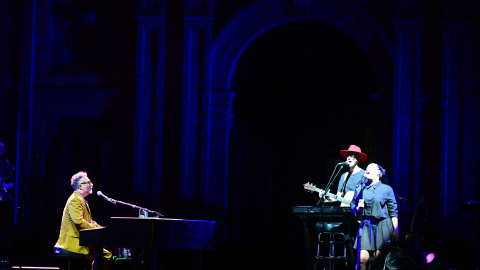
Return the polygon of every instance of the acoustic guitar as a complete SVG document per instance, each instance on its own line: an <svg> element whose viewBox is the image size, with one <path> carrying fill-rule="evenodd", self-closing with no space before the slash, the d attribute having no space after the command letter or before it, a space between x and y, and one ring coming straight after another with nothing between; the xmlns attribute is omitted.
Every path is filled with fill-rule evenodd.
<svg viewBox="0 0 480 270"><path fill-rule="evenodd" d="M423 195L419 200L419 201L416 207L414 215L410 228L409 233L406 235L403 247L398 246L394 246L387 255L385 261L385 265L390 269L426 269L426 254L425 250L421 245L421 240L419 236L414 234L414 228L416 220L418 215L419 207L424 204L426 200Z"/></svg>

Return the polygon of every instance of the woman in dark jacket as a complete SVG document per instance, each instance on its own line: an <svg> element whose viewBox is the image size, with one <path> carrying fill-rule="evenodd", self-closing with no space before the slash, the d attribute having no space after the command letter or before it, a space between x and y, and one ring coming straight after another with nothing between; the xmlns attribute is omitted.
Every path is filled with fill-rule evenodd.
<svg viewBox="0 0 480 270"><path fill-rule="evenodd" d="M359 256L359 269L367 269L367 263L372 255L373 266L376 270L383 268L385 255L383 250L389 242L397 242L399 238L398 227L398 213L396 200L393 190L387 183L387 177L384 169L377 164L371 163L367 168L364 177L366 181L358 186L350 206L355 215L361 220L354 248L360 249Z"/></svg>

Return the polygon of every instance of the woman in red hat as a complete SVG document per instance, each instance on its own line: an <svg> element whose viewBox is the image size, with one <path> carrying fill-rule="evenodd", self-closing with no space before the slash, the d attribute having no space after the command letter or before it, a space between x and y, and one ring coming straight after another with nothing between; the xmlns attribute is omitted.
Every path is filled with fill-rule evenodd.
<svg viewBox="0 0 480 270"><path fill-rule="evenodd" d="M353 197L355 189L359 184L363 177L365 171L357 165L365 163L367 159L367 155L361 151L361 148L355 145L351 145L347 150L341 150L340 153L342 157L346 160L349 170L341 175L338 186L336 195L344 198L351 201ZM349 205L342 203L341 206L345 207L349 207ZM333 201L333 199L327 198L326 201ZM323 193L319 193L320 198Z"/></svg>
<svg viewBox="0 0 480 270"><path fill-rule="evenodd" d="M341 156L345 159L348 165L349 171L345 172L340 178L339 184L337 190L337 194L349 200L353 199L353 196L355 189L359 184L362 180L365 171L357 165L364 164L367 159L367 155L361 151L361 148L355 145L350 145L349 149L340 151Z"/></svg>
<svg viewBox="0 0 480 270"><path fill-rule="evenodd" d="M361 148L355 145L350 145L349 149L340 151L341 156L345 159L349 170L341 175L338 186L336 195L344 198L349 201L353 200L354 193L357 186L359 187L366 171L359 167L359 164L364 164L367 159L367 155L362 152ZM358 227L358 223L355 219L348 216L344 223L333 230L344 233L349 242L352 241L348 246L350 249L355 239L356 232ZM355 264L354 257L348 259L348 264ZM341 203L341 206L346 207L350 207L350 204ZM334 200L327 197L325 201L332 201ZM321 192L318 196L322 196Z"/></svg>

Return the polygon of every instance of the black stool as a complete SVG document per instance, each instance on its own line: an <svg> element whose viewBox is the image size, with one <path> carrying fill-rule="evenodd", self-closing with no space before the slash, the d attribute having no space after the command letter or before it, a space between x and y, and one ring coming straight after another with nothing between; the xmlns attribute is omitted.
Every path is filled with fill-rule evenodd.
<svg viewBox="0 0 480 270"><path fill-rule="evenodd" d="M328 269L333 270L335 266L335 262L339 261L344 262L345 268L347 263L346 248L346 238L344 233L338 232L332 232L331 230L343 224L343 222L317 222L316 225L316 230L320 232L318 238L316 261L315 265L315 269L316 269L318 262L322 262L322 269Z"/></svg>
<svg viewBox="0 0 480 270"><path fill-rule="evenodd" d="M86 256L78 253L72 252L59 248L55 247L57 248L54 248L54 256L58 258L61 258L62 264L60 268L62 270L91 270L92 268L92 261L88 260Z"/></svg>

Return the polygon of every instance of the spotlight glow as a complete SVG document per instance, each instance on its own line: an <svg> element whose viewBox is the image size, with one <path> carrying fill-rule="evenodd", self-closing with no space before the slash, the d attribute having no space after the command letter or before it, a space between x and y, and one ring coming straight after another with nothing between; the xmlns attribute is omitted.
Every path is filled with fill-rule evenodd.
<svg viewBox="0 0 480 270"><path fill-rule="evenodd" d="M435 256L434 253L429 253L426 257L426 262L427 264L433 261Z"/></svg>

